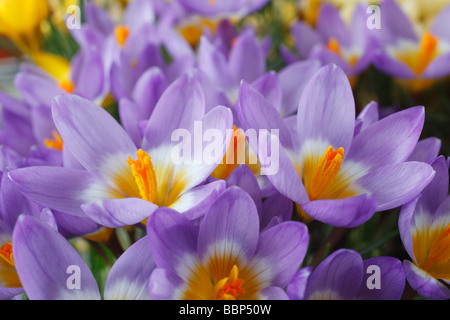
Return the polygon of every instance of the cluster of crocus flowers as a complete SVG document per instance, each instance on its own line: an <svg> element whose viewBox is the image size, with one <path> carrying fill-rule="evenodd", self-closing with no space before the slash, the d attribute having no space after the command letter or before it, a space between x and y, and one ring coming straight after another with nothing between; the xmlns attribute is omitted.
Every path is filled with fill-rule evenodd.
<svg viewBox="0 0 450 320"><path fill-rule="evenodd" d="M443 10L423 37L414 36L409 25L397 26L406 18L393 0L382 1L384 30L366 29L366 5L357 5L349 25L334 5L310 0L314 10L289 27L296 53L280 45L278 68L268 68L277 40L244 21L255 11L270 9L269 1L176 0L130 0L116 19L94 2L85 3L81 26L67 32L79 46L70 62L42 52L23 64L15 77L16 95L0 92L1 116L0 141L0 299L60 300L64 299L183 300L397 300L410 295L405 289L429 299L449 299L450 217L448 203L448 159L440 153L441 139L425 135L426 106L419 103L385 112L384 105L375 101L360 103L359 86L353 81L373 64L388 74L397 67L413 80L422 80L436 70L445 75L445 36L443 26L449 9ZM380 246L392 237L383 228L393 219L400 238L394 252ZM354 245L353 235L366 232L363 243ZM93 265L92 256L101 261L101 273ZM371 238L367 249L361 247ZM411 259L401 261L407 253Z"/></svg>

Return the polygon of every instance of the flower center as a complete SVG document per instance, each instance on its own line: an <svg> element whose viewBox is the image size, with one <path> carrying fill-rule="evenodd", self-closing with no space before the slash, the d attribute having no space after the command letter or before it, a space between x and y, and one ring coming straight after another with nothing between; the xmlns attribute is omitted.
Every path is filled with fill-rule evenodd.
<svg viewBox="0 0 450 320"><path fill-rule="evenodd" d="M237 265L233 265L232 269L230 272L229 276L224 278L217 282L217 283L214 287L214 298L217 300L235 300L240 295L244 295L245 291L242 287L244 281L238 277L238 273L239 273Z"/></svg>
<svg viewBox="0 0 450 320"><path fill-rule="evenodd" d="M438 237L434 240L429 250L428 255L425 261L422 266L424 270L429 271L433 271L438 264L445 263L450 260L450 222L442 231ZM447 271L450 273L450 270Z"/></svg>
<svg viewBox="0 0 450 320"><path fill-rule="evenodd" d="M120 47L122 47L124 46L129 34L129 28L125 26L121 25L120 25L115 28L115 32L116 40Z"/></svg>
<svg viewBox="0 0 450 320"><path fill-rule="evenodd" d="M317 163L312 171L309 175L309 177L305 177L305 187L307 191L311 201L314 200L319 199L324 192L325 192L332 182L338 173L341 167L342 162L344 157L344 151L342 147L334 151L333 146L329 146L326 150L324 154Z"/></svg>
<svg viewBox="0 0 450 320"><path fill-rule="evenodd" d="M328 42L327 47L327 49L331 51L340 56L341 54L340 46L338 41L335 37L331 37Z"/></svg>
<svg viewBox="0 0 450 320"><path fill-rule="evenodd" d="M131 169L135 182L138 187L141 198L156 204L157 196L157 184L155 172L152 165L151 158L146 152L141 149L137 151L138 160L133 160L130 156L127 162Z"/></svg>
<svg viewBox="0 0 450 320"><path fill-rule="evenodd" d="M62 89L68 93L72 94L73 93L75 89L75 85L70 80L64 79L59 84L59 85Z"/></svg>
<svg viewBox="0 0 450 320"><path fill-rule="evenodd" d="M13 243L9 242L0 247L0 257L2 258L12 266L15 267L14 259L13 258L12 244Z"/></svg>
<svg viewBox="0 0 450 320"><path fill-rule="evenodd" d="M48 148L56 149L57 150L62 151L63 149L63 141L61 137L57 131L55 130L52 131L53 139L44 139L44 145Z"/></svg>

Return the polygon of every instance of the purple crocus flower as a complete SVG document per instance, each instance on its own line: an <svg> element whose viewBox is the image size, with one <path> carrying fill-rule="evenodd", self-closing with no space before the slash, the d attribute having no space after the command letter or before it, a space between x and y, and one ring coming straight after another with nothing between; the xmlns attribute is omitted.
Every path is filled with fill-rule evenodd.
<svg viewBox="0 0 450 320"><path fill-rule="evenodd" d="M144 130L144 139L140 149L136 146L124 129L102 108L75 95L64 95L56 99L53 106L53 116L64 143L83 168L53 167L30 167L10 171L9 175L21 192L42 205L76 216L89 217L100 225L111 227L119 227L138 223L149 217L159 206L167 206L185 214L192 219L198 218L197 214L202 214L201 210L190 210L197 206L206 209L208 205L224 188L224 181L219 181L208 184L202 184L224 156L230 137L225 131L232 129L232 113L227 107L219 106L205 114L204 96L195 74L187 74L173 83L164 93L154 110ZM198 131L200 125L204 133L211 129L221 134L219 138L209 143L202 139L200 147L195 140L196 147L202 152L207 147L215 151L208 160L203 162L187 161L178 164L173 157L173 149L180 145L171 140L173 132L178 129L195 139L202 138L194 130ZM197 155L197 149L189 151Z"/></svg>
<svg viewBox="0 0 450 320"><path fill-rule="evenodd" d="M407 279L412 288L424 297L432 299L450 299L450 291L448 287L450 283L450 264L449 260L450 236L450 198L448 194L449 176L449 167L445 158L440 156L430 163L436 172L436 176L428 186L422 191L421 195L408 203L402 208L399 219L399 228L402 241L412 261L407 260L403 262Z"/></svg>
<svg viewBox="0 0 450 320"><path fill-rule="evenodd" d="M287 288L287 293L291 299L296 300L400 300L405 286L405 274L401 263L398 259L391 257L376 257L365 260L355 251L347 249L338 249L322 261L316 269L312 270L312 267L306 267L299 270L290 283Z"/></svg>
<svg viewBox="0 0 450 320"><path fill-rule="evenodd" d="M178 3L185 7L187 11L205 16L212 17L220 17L241 16L245 16L261 8L269 2L269 0L201 0L178 0Z"/></svg>
<svg viewBox="0 0 450 320"><path fill-rule="evenodd" d="M401 111L377 121L355 136L355 108L353 95L348 79L343 71L334 65L329 65L322 68L309 83L299 101L296 130L290 130L271 104L256 90L246 82L242 82L238 104L239 117L244 129L268 130L279 129L279 137L270 134L262 135L258 141L249 141L253 150L267 150L257 154L263 171L272 183L282 194L296 202L300 213L325 223L340 227L355 227L370 219L375 212L398 207L418 195L431 180L434 174L433 169L427 164L419 162L405 162L413 150L420 135L424 120L424 107L416 107ZM270 157L263 154L279 144L278 171L272 170Z"/></svg>
<svg viewBox="0 0 450 320"><path fill-rule="evenodd" d="M167 208L161 208L150 217L147 227L151 250L157 267L151 275L149 284L150 296L154 299L204 299L208 300L265 299L287 299L286 294L283 290L297 270L305 255L310 240L306 226L299 222L283 222L260 233L258 215L255 204L250 196L238 187L230 187L215 201L213 207L205 214L198 227L186 218Z"/></svg>
<svg viewBox="0 0 450 320"><path fill-rule="evenodd" d="M23 288L16 270L16 268L12 248L12 229L8 226L0 219L0 299L4 300L6 299L10 299L22 293L23 293Z"/></svg>
<svg viewBox="0 0 450 320"><path fill-rule="evenodd" d="M293 25L291 29L297 50L303 59L308 59L312 58L320 60L323 65L333 63L339 66L348 76L356 76L367 68L372 62L374 50L376 44L374 37L366 26L367 16L366 10L367 6L360 4L356 6L351 23L349 26L342 19L337 8L330 4L325 3L321 6L316 29L314 29L305 22L300 21Z"/></svg>
<svg viewBox="0 0 450 320"><path fill-rule="evenodd" d="M32 300L96 300L101 298L97 282L86 264L72 245L51 226L30 216L20 216L13 234L13 244L12 248L17 271L27 297ZM109 300L149 300L147 286L149 277L155 266L148 246L148 238L144 237L135 243L124 252L115 263L109 273L105 286L104 299Z"/></svg>
<svg viewBox="0 0 450 320"><path fill-rule="evenodd" d="M433 82L429 80L443 77L450 73L450 52L448 49L448 43L450 43L450 36L448 32L448 20L450 16L450 6L446 7L436 16L428 30L421 35L418 35L412 23L394 0L386 0L381 3L380 11L384 13L381 17L381 29L379 30L379 37L380 47L373 63L382 71L397 78L408 80L417 80L407 82L413 90L421 90Z"/></svg>

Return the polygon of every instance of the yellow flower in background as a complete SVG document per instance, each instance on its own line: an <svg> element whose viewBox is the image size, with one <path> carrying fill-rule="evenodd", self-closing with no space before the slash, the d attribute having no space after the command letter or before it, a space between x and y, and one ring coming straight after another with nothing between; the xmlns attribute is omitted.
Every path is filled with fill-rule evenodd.
<svg viewBox="0 0 450 320"><path fill-rule="evenodd" d="M22 50L27 49L38 50L38 40L37 33L40 23L47 18L50 12L50 7L47 0L0 0L0 33L15 42Z"/></svg>
<svg viewBox="0 0 450 320"><path fill-rule="evenodd" d="M61 56L50 53L39 51L41 52L34 52L30 54L30 58L36 65L40 67L46 71L51 75L59 82L66 81L70 79L70 62Z"/></svg>

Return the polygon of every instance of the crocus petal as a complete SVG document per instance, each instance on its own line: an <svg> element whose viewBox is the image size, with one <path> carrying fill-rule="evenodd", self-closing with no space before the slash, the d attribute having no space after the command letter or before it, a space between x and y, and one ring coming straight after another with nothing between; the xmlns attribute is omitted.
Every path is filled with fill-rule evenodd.
<svg viewBox="0 0 450 320"><path fill-rule="evenodd" d="M113 228L137 224L150 216L157 208L157 206L148 201L136 198L126 198L122 199L106 199L93 203L83 204L81 207L87 216L100 225Z"/></svg>
<svg viewBox="0 0 450 320"><path fill-rule="evenodd" d="M280 112L283 117L294 114L297 110L300 99L308 83L317 72L321 66L320 62L315 59L309 59L304 61L300 61L289 65L282 69L279 73L279 79L282 90L282 102Z"/></svg>
<svg viewBox="0 0 450 320"><path fill-rule="evenodd" d="M410 156L409 155L408 161L419 161L429 163L438 156L439 152L441 148L441 140L435 137L430 137L419 141Z"/></svg>
<svg viewBox="0 0 450 320"><path fill-rule="evenodd" d="M271 286L277 286L282 288L286 287L300 266L306 254L309 243L309 234L306 225L300 222L288 221L279 224L262 232L259 239L258 246L255 256L255 261L259 261L258 264L267 263L271 273Z"/></svg>
<svg viewBox="0 0 450 320"><path fill-rule="evenodd" d="M140 120L141 116L138 105L127 98L122 98L119 103L119 114L121 122L125 130L126 130L130 137L136 145L142 145L142 140L141 133L138 126L138 121Z"/></svg>
<svg viewBox="0 0 450 320"><path fill-rule="evenodd" d="M242 80L246 80L248 82L252 82L258 78L264 73L265 67L265 57L262 49L255 35L250 31L245 32L238 37L229 54L229 68L237 84Z"/></svg>
<svg viewBox="0 0 450 320"><path fill-rule="evenodd" d="M95 29L100 32L104 35L109 35L113 31L114 25L113 21L110 18L107 12L98 6L91 2L87 2L86 5L86 20L89 26Z"/></svg>
<svg viewBox="0 0 450 320"><path fill-rule="evenodd" d="M92 172L97 173L101 168L105 160L109 156L121 153L132 155L137 151L134 143L125 131L120 125L106 110L91 102L75 95L63 95L54 100L52 110L55 123L64 142L73 154L86 169Z"/></svg>
<svg viewBox="0 0 450 320"><path fill-rule="evenodd" d="M427 164L419 162L407 162L385 166L374 170L355 182L371 193L376 198L377 204L377 211L381 211L391 209L404 204L415 197L428 185L435 175L433 168Z"/></svg>
<svg viewBox="0 0 450 320"><path fill-rule="evenodd" d="M399 300L402 296L406 281L405 273L401 261L392 257L375 257L365 260L363 263L364 276L361 287L357 295L357 299L366 300ZM380 272L379 288L373 288L369 287L370 277L373 273L369 268L371 266L378 267Z"/></svg>
<svg viewBox="0 0 450 320"><path fill-rule="evenodd" d="M170 142L172 134L176 129L189 129L193 127L194 121L201 119L205 111L205 102L204 95L196 74L186 74L174 82L164 91L155 108L145 130L143 148L148 149L156 147L164 143Z"/></svg>
<svg viewBox="0 0 450 320"><path fill-rule="evenodd" d="M132 30L138 30L142 26L148 24L152 24L155 19L155 10L152 3L148 1L144 0L136 0L129 4L124 14L124 23Z"/></svg>
<svg viewBox="0 0 450 320"><path fill-rule="evenodd" d="M443 284L433 277L428 273L419 268L408 260L404 260L403 264L408 282L414 290L415 290L421 295L426 298L433 299L440 299L438 300L450 299L450 290Z"/></svg>
<svg viewBox="0 0 450 320"><path fill-rule="evenodd" d="M395 77L400 78L410 79L415 78L415 74L409 66L391 56L387 52L380 50L382 49L377 49L373 59L373 62L377 69L387 74Z"/></svg>
<svg viewBox="0 0 450 320"><path fill-rule="evenodd" d="M105 286L105 293L104 295L106 300L149 300L148 284L150 276L155 267L155 264L152 257L150 249L148 236L145 236L135 243L124 252L114 264L108 276Z"/></svg>
<svg viewBox="0 0 450 320"><path fill-rule="evenodd" d="M229 176L226 180L227 187L234 186L239 187L245 191L251 196L254 201L258 211L260 214L262 211L261 192L256 178L250 168L246 165L239 165Z"/></svg>
<svg viewBox="0 0 450 320"><path fill-rule="evenodd" d="M423 70L422 77L425 78L432 78L430 79L444 77L448 75L450 71L450 66L449 68L450 60L450 53L447 52L440 55L431 61L424 71Z"/></svg>
<svg viewBox="0 0 450 320"><path fill-rule="evenodd" d="M259 292L260 298L262 300L289 300L289 298L285 291L282 288L278 287L270 287L264 289Z"/></svg>
<svg viewBox="0 0 450 320"><path fill-rule="evenodd" d="M418 40L414 27L404 11L401 8L394 0L385 0L380 6L380 11L386 13L381 15L381 20L383 41L386 41L386 43L392 43L401 38L416 41Z"/></svg>
<svg viewBox="0 0 450 320"><path fill-rule="evenodd" d="M422 196L420 201L423 208L425 212L429 213L433 213L437 211L438 207L445 201L448 195L449 181L448 167L444 156L440 156L430 163L431 166L436 173L433 179L426 187L422 192Z"/></svg>
<svg viewBox="0 0 450 320"><path fill-rule="evenodd" d="M169 207L181 213L190 220L194 220L199 218L203 216L217 197L224 191L226 186L224 181L216 181L200 186L196 187L181 195L174 204Z"/></svg>
<svg viewBox="0 0 450 320"><path fill-rule="evenodd" d="M393 114L384 118L370 126L365 130L361 132L354 138L350 152L347 154L348 158L358 162L362 162L366 165L374 168L386 165L392 163L399 163L405 161L412 152L418 140L421 133L424 121L425 113L424 107L414 107Z"/></svg>
<svg viewBox="0 0 450 320"><path fill-rule="evenodd" d="M10 288L0 287L0 300L6 300L11 299L16 296L21 294L25 291L21 288Z"/></svg>
<svg viewBox="0 0 450 320"><path fill-rule="evenodd" d="M82 62L77 72L78 77L72 81L75 83L75 89L74 93L79 95L87 99L92 100L98 97L102 93L104 86L105 79L104 78L104 68L102 58L99 52L85 51L80 51L79 55L81 56Z"/></svg>
<svg viewBox="0 0 450 320"><path fill-rule="evenodd" d="M348 36L349 31L346 26L344 22L341 18L338 10L336 6L326 3L321 6L319 15L317 23L317 28L321 34L325 39L329 39L332 37L336 38L340 44L349 45L350 40Z"/></svg>
<svg viewBox="0 0 450 320"><path fill-rule="evenodd" d="M363 277L363 262L361 257L356 251L345 249L339 249L331 254L322 261L309 278L305 295L305 299L328 299L351 300L355 298L361 284Z"/></svg>
<svg viewBox="0 0 450 320"><path fill-rule="evenodd" d="M379 120L378 103L372 101L364 107L364 108L360 113L356 119L355 126L355 130L354 134L355 136L377 121Z"/></svg>
<svg viewBox="0 0 450 320"><path fill-rule="evenodd" d="M433 35L437 36L437 37L446 39L448 42L450 39L450 33L447 27L448 26L448 22L450 18L450 6L447 5L436 15L430 27L430 31L431 31Z"/></svg>
<svg viewBox="0 0 450 320"><path fill-rule="evenodd" d="M189 220L172 209L161 207L149 219L147 225L147 232L150 242L150 248L155 262L158 268L162 268L180 275L179 271L188 270L192 265L188 258L197 256L197 239L198 233L196 228Z"/></svg>
<svg viewBox="0 0 450 320"><path fill-rule="evenodd" d="M362 194L356 196L342 199L320 200L311 201L302 205L302 209L310 216L316 220L338 227L343 227L350 228L355 227L369 220L375 212L377 204L375 197L370 195Z"/></svg>
<svg viewBox="0 0 450 320"><path fill-rule="evenodd" d="M266 73L258 78L253 82L252 81L252 86L261 93L263 94L266 99L270 101L275 108L279 109L281 105L282 95L282 91L280 81L278 75L273 71L269 71L271 72Z"/></svg>
<svg viewBox="0 0 450 320"><path fill-rule="evenodd" d="M169 270L164 269L160 268L155 268L150 277L149 284L149 294L152 300L173 300L181 298L177 295L181 292L178 290L183 286L184 282L177 274Z"/></svg>
<svg viewBox="0 0 450 320"><path fill-rule="evenodd" d="M253 255L256 249L259 231L259 219L255 204L250 196L241 189L237 187L230 187L215 201L213 205L204 216L200 226L198 242L198 253L201 260L206 261L213 258L226 260L219 263L225 266L230 259L238 259L241 261L248 261ZM244 216L242 212L246 213Z"/></svg>
<svg viewBox="0 0 450 320"><path fill-rule="evenodd" d="M328 65L320 69L306 87L301 97L298 108L297 123L298 133L302 141L310 139L327 141L331 145L337 148L341 147L348 151L352 140L355 124L355 104L351 87L348 79L344 72L335 65Z"/></svg>
<svg viewBox="0 0 450 320"><path fill-rule="evenodd" d="M290 282L286 289L286 293L288 294L290 300L303 300L305 296L305 292L308 280L313 270L313 269L310 265L309 267L305 267L301 269L295 274L293 278Z"/></svg>
<svg viewBox="0 0 450 320"><path fill-rule="evenodd" d="M33 300L57 300L100 299L100 295L96 281L91 272L83 260L77 252L67 240L51 227L30 216L20 216L13 234L13 251L16 268L26 293L29 298ZM70 276L79 276L79 283L80 287L71 288L71 285L78 284Z"/></svg>
<svg viewBox="0 0 450 320"><path fill-rule="evenodd" d="M310 53L312 49L316 44L321 43L321 40L319 32L308 24L302 21L295 23L291 28L291 32L294 38L296 48L303 58L308 58Z"/></svg>
<svg viewBox="0 0 450 320"><path fill-rule="evenodd" d="M407 252L412 259L415 260L414 256L413 247L413 243L411 231L412 223L418 199L417 197L404 205L401 209L399 217L398 225L401 239L404 246Z"/></svg>
<svg viewBox="0 0 450 320"><path fill-rule="evenodd" d="M260 229L262 230L267 227L270 221L275 217L279 217L281 221L287 221L291 220L293 211L293 202L278 192L276 192L270 196L263 202L260 220Z"/></svg>
<svg viewBox="0 0 450 320"><path fill-rule="evenodd" d="M83 195L93 181L93 176L84 170L73 169L58 167L47 167L42 166L38 167L30 167L12 170L8 174L17 187L24 195L46 207L78 216L85 217L85 215L82 211L80 206L84 202Z"/></svg>

